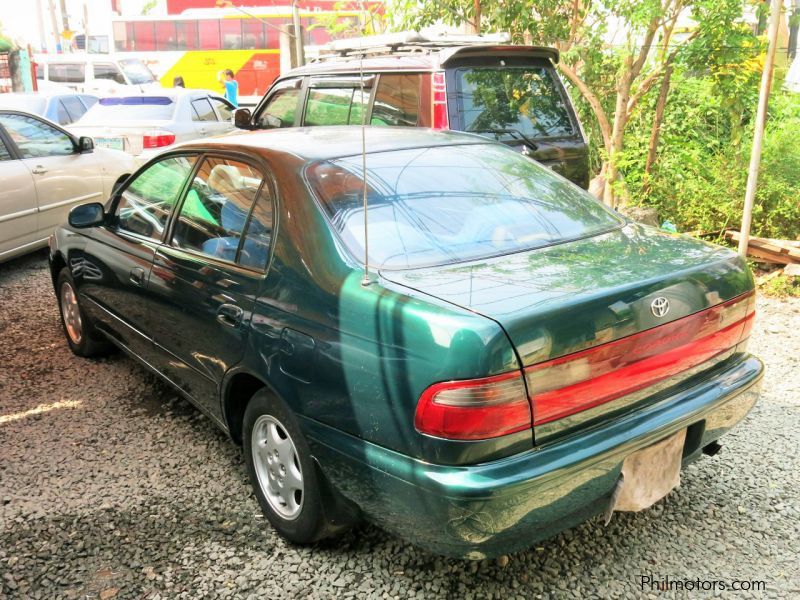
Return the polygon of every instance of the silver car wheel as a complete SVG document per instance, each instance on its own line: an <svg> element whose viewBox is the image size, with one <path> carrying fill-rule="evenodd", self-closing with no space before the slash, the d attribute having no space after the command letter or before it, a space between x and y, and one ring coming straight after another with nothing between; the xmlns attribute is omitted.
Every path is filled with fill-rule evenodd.
<svg viewBox="0 0 800 600"><path fill-rule="evenodd" d="M302 509L304 496L303 474L296 448L286 428L272 415L262 415L255 422L251 436L251 449L254 468L260 487L270 506L278 515L287 520L292 520L298 517Z"/></svg>
<svg viewBox="0 0 800 600"><path fill-rule="evenodd" d="M78 303L77 294L70 283L66 282L61 285L60 299L62 318L68 335L71 341L75 344L80 344L82 337L82 322Z"/></svg>

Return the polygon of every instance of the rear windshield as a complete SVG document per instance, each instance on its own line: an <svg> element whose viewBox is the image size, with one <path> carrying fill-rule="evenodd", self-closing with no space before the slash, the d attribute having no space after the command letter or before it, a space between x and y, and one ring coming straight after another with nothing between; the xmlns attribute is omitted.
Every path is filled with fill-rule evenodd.
<svg viewBox="0 0 800 600"><path fill-rule="evenodd" d="M125 59L118 62L131 84L138 85L153 83L155 79L154 75L144 63L137 59Z"/></svg>
<svg viewBox="0 0 800 600"><path fill-rule="evenodd" d="M499 143L432 147L367 154L369 263L376 268L403 269L452 263L511 253L595 234L615 228L623 221L586 192L554 174L546 168ZM364 255L364 230L362 157L354 156L309 165L306 172L308 180L333 225L353 255L361 261Z"/></svg>
<svg viewBox="0 0 800 600"><path fill-rule="evenodd" d="M563 88L550 68L533 66L520 67L484 68L461 68L456 70L457 102L462 121L462 130L481 133L502 130L514 130L529 138L547 138L570 137L575 134L574 126L562 93Z"/></svg>
<svg viewBox="0 0 800 600"><path fill-rule="evenodd" d="M80 121L81 124L104 124L116 122L146 120L171 120L177 104L171 98L164 96L133 96L131 97L116 97L102 98L88 110Z"/></svg>

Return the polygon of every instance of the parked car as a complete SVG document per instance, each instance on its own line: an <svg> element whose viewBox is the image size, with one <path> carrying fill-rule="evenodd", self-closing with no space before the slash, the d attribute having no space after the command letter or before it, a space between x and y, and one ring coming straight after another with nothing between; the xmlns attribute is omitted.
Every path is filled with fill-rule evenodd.
<svg viewBox="0 0 800 600"><path fill-rule="evenodd" d="M478 136L407 128L367 128L368 216L364 210L360 128L328 127L249 133L195 141L153 159L125 183L109 203L78 206L51 240L50 265L68 344L78 356L98 356L117 345L168 381L244 448L246 467L262 510L276 530L291 542L306 543L340 531L362 516L429 550L474 559L515 551L605 510L642 508L660 499L677 483L680 466L717 449L717 439L743 418L757 399L763 364L745 351L754 311L753 279L744 260L729 249L629 222L546 168L503 145ZM370 257L365 279L366 227Z"/></svg>
<svg viewBox="0 0 800 600"><path fill-rule="evenodd" d="M162 87L148 67L141 60L134 58L118 58L112 54L95 54L76 53L72 54L40 54L35 56L37 85L38 89L44 91L55 90L61 92L65 87L79 92L96 94L100 96L125 94L150 93L160 91Z"/></svg>
<svg viewBox="0 0 800 600"><path fill-rule="evenodd" d="M94 139L96 146L122 150L136 156L141 163L173 144L201 137L211 136L233 131L232 117L234 108L227 100L208 91L175 88L151 95L124 96L103 98L69 129L76 134L90 136Z"/></svg>
<svg viewBox="0 0 800 600"><path fill-rule="evenodd" d="M505 45L490 37L468 36L426 38L412 32L333 42L330 53L303 67L289 71L276 80L251 115L249 109L239 109L237 125L244 129L306 126L360 124L365 109L367 125L416 126L473 132L500 140L546 165L586 189L589 182L588 145L570 98L555 69L560 54L554 48ZM365 90L362 95L362 73Z"/></svg>
<svg viewBox="0 0 800 600"><path fill-rule="evenodd" d="M97 102L98 98L90 94L60 93L8 93L0 95L0 109L9 109L22 111L42 116L59 125L67 125L76 121L85 114L87 110Z"/></svg>
<svg viewBox="0 0 800 600"><path fill-rule="evenodd" d="M63 223L72 207L90 201L106 201L115 185L119 185L134 169L133 160L126 154L110 150L94 149L91 138L78 138L50 122L35 115L18 111L0 110L0 225L0 262L47 245L47 239L58 224Z"/></svg>

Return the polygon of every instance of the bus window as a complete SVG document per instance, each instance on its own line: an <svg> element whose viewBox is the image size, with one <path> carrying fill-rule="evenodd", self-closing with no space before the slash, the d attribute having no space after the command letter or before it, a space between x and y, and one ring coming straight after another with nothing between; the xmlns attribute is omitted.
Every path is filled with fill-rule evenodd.
<svg viewBox="0 0 800 600"><path fill-rule="evenodd" d="M215 50L220 49L220 29L218 20L207 20L203 19L198 21L199 41L199 48L206 50Z"/></svg>
<svg viewBox="0 0 800 600"><path fill-rule="evenodd" d="M154 51L156 48L155 41L154 22L135 22L133 25L133 39L131 45L131 50L138 51Z"/></svg>
<svg viewBox="0 0 800 600"><path fill-rule="evenodd" d="M155 24L155 30L157 50L163 51L178 50L183 49L178 44L175 21L157 21Z"/></svg>
<svg viewBox="0 0 800 600"><path fill-rule="evenodd" d="M198 25L197 21L176 21L177 49L182 50L194 50L198 49Z"/></svg>
<svg viewBox="0 0 800 600"><path fill-rule="evenodd" d="M222 44L222 48L226 50L237 49L242 49L242 34L241 19L222 19L220 22L220 28Z"/></svg>
<svg viewBox="0 0 800 600"><path fill-rule="evenodd" d="M265 26L260 22L253 19L242 20L242 49L263 49L267 48Z"/></svg>

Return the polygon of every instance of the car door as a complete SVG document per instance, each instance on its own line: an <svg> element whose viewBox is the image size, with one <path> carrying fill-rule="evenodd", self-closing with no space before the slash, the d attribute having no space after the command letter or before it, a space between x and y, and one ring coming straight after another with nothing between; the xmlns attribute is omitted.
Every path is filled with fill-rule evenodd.
<svg viewBox="0 0 800 600"><path fill-rule="evenodd" d="M162 242L173 210L197 161L196 154L186 153L157 158L128 180L112 199L109 218L104 226L92 229L90 239L83 253L66 257L74 274L80 278L80 292L93 302L86 303L87 309L97 322L121 344L154 366L158 364L152 341L152 328L160 322L152 312L152 298L148 296L147 283L156 249Z"/></svg>
<svg viewBox="0 0 800 600"><path fill-rule="evenodd" d="M47 237L57 225L65 222L70 209L77 204L92 201L104 201L102 172L94 154L80 152L73 137L52 124L31 115L19 113L0 113L0 121L23 164L32 176L36 191L38 216L37 229L39 237Z"/></svg>
<svg viewBox="0 0 800 600"><path fill-rule="evenodd" d="M10 142L0 126L0 197L0 261L9 258L27 246L32 246L42 240L37 234L37 215L36 192L31 173L11 150Z"/></svg>
<svg viewBox="0 0 800 600"><path fill-rule="evenodd" d="M220 419L219 388L225 372L242 358L254 303L267 266L272 232L273 198L270 185L264 181L263 170L244 159L221 156L206 156L198 168L174 220L170 240L158 248L148 283L149 290L158 305L151 313L158 315L158 326L153 328L157 350L163 353L164 372L207 412Z"/></svg>

